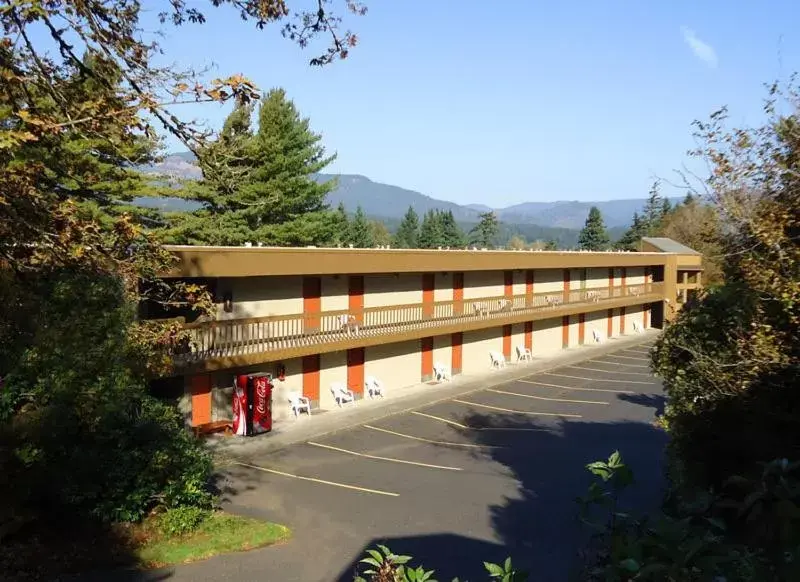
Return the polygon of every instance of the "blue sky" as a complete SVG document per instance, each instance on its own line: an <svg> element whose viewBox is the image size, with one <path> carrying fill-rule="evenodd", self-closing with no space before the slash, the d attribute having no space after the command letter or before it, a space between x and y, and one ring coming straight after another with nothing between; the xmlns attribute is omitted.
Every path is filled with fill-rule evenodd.
<svg viewBox="0 0 800 582"><path fill-rule="evenodd" d="M282 85L330 149L339 154L330 171L366 175L372 179L413 189L437 198L500 207L525 201L594 200L645 197L654 177L674 178L673 171L689 161L684 153L693 146L690 123L727 103L736 122L759 123L766 82L787 78L800 64L800 35L795 29L800 7L790 1L750 2L670 0L654 1L587 1L367 0L369 14L346 19L361 41L348 59L320 69L306 65L314 50L303 50L281 38L276 26L260 32L227 9L208 9L209 23L167 30L162 45L170 62L199 66L214 63L216 75L243 73L264 89ZM216 105L179 109L181 116L199 118L218 128L229 109Z"/></svg>

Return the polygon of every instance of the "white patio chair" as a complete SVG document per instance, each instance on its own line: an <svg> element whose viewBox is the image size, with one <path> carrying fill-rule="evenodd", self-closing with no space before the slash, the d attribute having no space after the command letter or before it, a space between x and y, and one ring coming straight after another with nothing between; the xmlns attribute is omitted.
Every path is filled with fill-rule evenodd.
<svg viewBox="0 0 800 582"><path fill-rule="evenodd" d="M593 341L596 343L603 343L605 338L604 338L603 334L598 331L597 329L593 328L591 329Z"/></svg>
<svg viewBox="0 0 800 582"><path fill-rule="evenodd" d="M635 333L643 333L643 329L641 324L637 321L633 321L632 323L633 325L633 329Z"/></svg>
<svg viewBox="0 0 800 582"><path fill-rule="evenodd" d="M372 398L378 396L383 397L384 395L383 385L378 379L373 376L368 376L365 381L365 387L368 394Z"/></svg>
<svg viewBox="0 0 800 582"><path fill-rule="evenodd" d="M502 311L510 311L512 308L512 303L510 300L506 299L502 299L500 300L499 301L499 310Z"/></svg>
<svg viewBox="0 0 800 582"><path fill-rule="evenodd" d="M494 351L490 351L489 354L492 369L500 369L505 367L505 357L501 353Z"/></svg>
<svg viewBox="0 0 800 582"><path fill-rule="evenodd" d="M531 350L521 345L516 345L517 362L528 360L526 361L532 361L532 354Z"/></svg>
<svg viewBox="0 0 800 582"><path fill-rule="evenodd" d="M559 305L563 302L563 298L560 296L546 296L545 299L547 305L553 308L557 307Z"/></svg>
<svg viewBox="0 0 800 582"><path fill-rule="evenodd" d="M301 412L305 411L310 416L311 413L310 408L310 402L309 398L303 396L297 392L291 392L287 395L291 410L296 418Z"/></svg>
<svg viewBox="0 0 800 582"><path fill-rule="evenodd" d="M488 315L488 308L485 304L481 303L473 303L473 309L474 315L483 316Z"/></svg>
<svg viewBox="0 0 800 582"><path fill-rule="evenodd" d="M339 316L340 325L347 335L357 334L359 330L355 316L346 314L344 314Z"/></svg>
<svg viewBox="0 0 800 582"><path fill-rule="evenodd" d="M330 388L335 401L340 408L345 403L354 402L355 398L353 392L346 387L343 383L338 382L331 384Z"/></svg>
<svg viewBox="0 0 800 582"><path fill-rule="evenodd" d="M452 379L451 372L449 368L442 364L437 362L433 367L434 373L434 379L437 381L449 381Z"/></svg>

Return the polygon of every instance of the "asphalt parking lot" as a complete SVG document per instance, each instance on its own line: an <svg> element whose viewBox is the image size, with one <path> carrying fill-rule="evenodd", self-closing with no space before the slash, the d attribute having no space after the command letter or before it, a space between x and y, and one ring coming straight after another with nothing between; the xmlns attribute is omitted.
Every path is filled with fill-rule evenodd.
<svg viewBox="0 0 800 582"><path fill-rule="evenodd" d="M290 525L295 537L285 545L188 565L170 574L172 580L349 581L365 549L384 542L396 553L410 554L437 572L437 579L484 579L482 561L500 561L510 554L516 564L530 570L535 582L568 580L586 531L577 521L576 497L583 494L591 479L584 466L619 449L636 474L637 485L626 501L633 509L650 509L659 503L662 487L661 452L667 437L652 424L663 403L660 382L649 374L647 352L651 340L576 364L542 372L362 424L275 451L238 460L226 468L225 502L228 509Z"/></svg>

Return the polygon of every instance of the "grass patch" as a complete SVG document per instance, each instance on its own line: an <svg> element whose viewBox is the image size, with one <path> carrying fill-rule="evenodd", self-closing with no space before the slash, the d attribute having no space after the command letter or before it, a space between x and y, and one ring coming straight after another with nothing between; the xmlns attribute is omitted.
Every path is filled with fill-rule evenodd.
<svg viewBox="0 0 800 582"><path fill-rule="evenodd" d="M290 531L285 526L216 511L200 524L193 532L179 536L168 536L160 532L153 519L147 520L133 533L136 538L135 553L141 565L147 568L153 568L205 559L219 554L249 550L285 541L290 537Z"/></svg>

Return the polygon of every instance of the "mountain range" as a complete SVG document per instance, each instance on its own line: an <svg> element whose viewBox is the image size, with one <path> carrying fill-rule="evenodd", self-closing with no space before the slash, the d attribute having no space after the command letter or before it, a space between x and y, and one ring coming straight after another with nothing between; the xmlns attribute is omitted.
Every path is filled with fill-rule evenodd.
<svg viewBox="0 0 800 582"><path fill-rule="evenodd" d="M493 210L501 221L511 225L534 225L547 228L575 230L582 228L591 207L596 205L602 213L606 226L610 229L619 231L629 226L634 212L641 212L646 202L645 198L587 202L575 201L527 202L502 208L494 208L479 204L461 205L453 202L437 199L422 193L396 186L373 181L365 176L354 174L317 174L316 179L320 181L338 180L337 188L329 194L329 203L334 207L342 203L350 213L360 206L368 216L379 219L387 219L390 224L400 219L411 205L420 216L433 209L451 211L458 222L468 224L477 223L481 213ZM145 172L179 178L196 179L201 175L190 152L167 155L161 162L142 168ZM185 200L174 205L188 210ZM166 206L172 206L172 202L166 202Z"/></svg>

